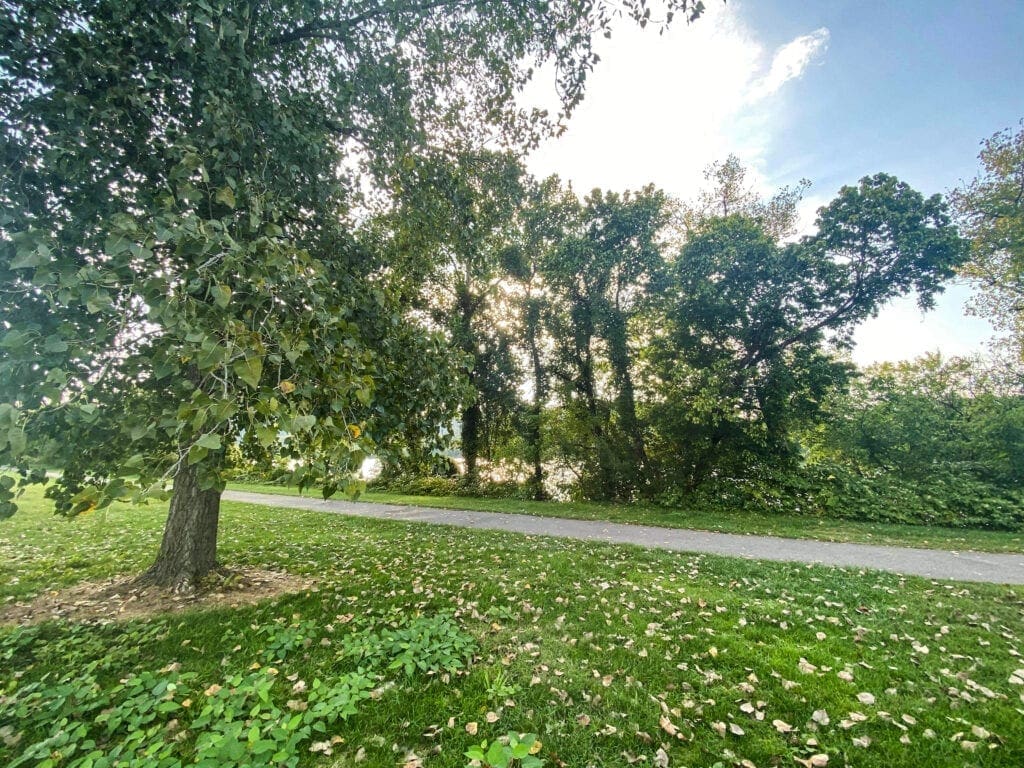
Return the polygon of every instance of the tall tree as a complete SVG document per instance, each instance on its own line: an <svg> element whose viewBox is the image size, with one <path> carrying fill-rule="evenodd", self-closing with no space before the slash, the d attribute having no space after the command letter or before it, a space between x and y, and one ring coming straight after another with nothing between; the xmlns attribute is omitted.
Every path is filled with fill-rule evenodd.
<svg viewBox="0 0 1024 768"><path fill-rule="evenodd" d="M552 369L584 408L597 461L599 494L607 498L627 497L644 485L648 465L642 424L638 418L633 371L635 355L630 339L630 321L646 307L651 287L663 265L657 236L666 222L665 196L651 186L638 192L619 194L594 190L580 206L574 224L546 261L543 274L566 308L554 318L553 335L558 341L560 364ZM599 369L606 364L610 375L607 388L613 393L609 403L603 402Z"/></svg>
<svg viewBox="0 0 1024 768"><path fill-rule="evenodd" d="M550 176L542 181L531 183L528 198L520 213L521 222L519 244L514 274L518 282L516 302L520 319L520 343L529 373L527 386L529 401L521 424L527 462L531 468L530 485L533 496L538 499L546 498L544 424L551 394L552 350L556 345L550 331L558 311L555 305L557 298L544 271L553 266L554 252L579 223L580 202L570 188L565 187L557 176Z"/></svg>
<svg viewBox="0 0 1024 768"><path fill-rule="evenodd" d="M938 195L927 199L890 175L881 174L863 179L857 187L843 187L834 201L819 211L816 234L782 246L756 221L738 214L706 221L687 244L674 264L674 283L664 322L665 333L657 338L654 359L661 384L653 418L663 463L676 466L677 483L694 487L716 471L741 472L761 457L781 461L792 454L791 431L816 414L829 390L843 384L848 367L832 359L827 346L849 348L855 327L892 297L915 291L922 308L930 307L943 282L966 257L966 243L959 238Z"/></svg>
<svg viewBox="0 0 1024 768"><path fill-rule="evenodd" d="M279 0L270 2L99 0L4 0L0 45L0 318L0 464L18 466L29 480L50 464L65 468L55 492L61 512L74 513L127 495L159 492L169 477L174 485L163 543L148 578L155 583L188 586L214 566L224 449L245 433L272 445L284 431L287 449L303 457L304 479L343 483L370 447L375 417L383 407L419 409L390 385L404 378L390 373L406 359L432 360L430 340L417 332L400 339L401 309L392 301L389 269L351 235L356 206L424 144L426 138L497 136L509 143L531 143L558 119L517 108L514 96L532 76L535 62L555 59L564 115L579 101L594 61L591 37L610 28L612 10L603 3L424 0L337 3ZM647 20L646 2L626 0L622 9L636 20ZM13 493L0 484L0 512L13 512ZM670 4L696 14L702 5L680 0ZM441 369L430 362L422 367L425 380Z"/></svg>
<svg viewBox="0 0 1024 768"><path fill-rule="evenodd" d="M972 243L971 259L962 268L961 273L974 282L979 291L975 306L978 311L990 317L998 328L1007 332L1020 361L1024 363L1024 119L1015 133L1010 130L1001 131L984 141L979 155L982 171L976 178L951 192L950 196L961 231Z"/></svg>
<svg viewBox="0 0 1024 768"><path fill-rule="evenodd" d="M731 154L724 160L711 163L703 172L707 186L699 193L694 201L682 205L681 212L682 225L686 232L695 233L703 222L711 218L726 217L730 215L743 215L754 220L776 241L794 235L798 222L798 204L810 183L806 178L793 187L784 187L767 199L759 195L747 178L749 172L736 155Z"/></svg>
<svg viewBox="0 0 1024 768"><path fill-rule="evenodd" d="M404 199L389 217L388 228L395 233L393 262L414 277L409 288L433 325L445 332L457 357L464 360L470 391L460 415L462 448L468 484L479 480L478 461L491 442L490 437L500 424L509 422L517 401L515 389L518 376L514 358L504 289L511 270L515 270L518 257L513 245L517 234L516 217L525 195L525 170L512 153L463 149L437 152L416 162L410 172L403 173Z"/></svg>

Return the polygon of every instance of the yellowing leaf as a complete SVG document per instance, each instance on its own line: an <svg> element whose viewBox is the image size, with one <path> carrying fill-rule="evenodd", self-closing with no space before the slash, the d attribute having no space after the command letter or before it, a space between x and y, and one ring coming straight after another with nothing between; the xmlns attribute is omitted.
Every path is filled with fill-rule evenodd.
<svg viewBox="0 0 1024 768"><path fill-rule="evenodd" d="M236 199L233 190L227 185L219 188L215 195L215 200L233 209L236 204Z"/></svg>
<svg viewBox="0 0 1024 768"><path fill-rule="evenodd" d="M211 290L212 295L215 303L218 307L223 308L228 307L232 293L230 287L223 285L215 285Z"/></svg>
<svg viewBox="0 0 1024 768"><path fill-rule="evenodd" d="M793 731L793 726L779 719L772 720L773 725L779 733L784 734L789 733Z"/></svg>

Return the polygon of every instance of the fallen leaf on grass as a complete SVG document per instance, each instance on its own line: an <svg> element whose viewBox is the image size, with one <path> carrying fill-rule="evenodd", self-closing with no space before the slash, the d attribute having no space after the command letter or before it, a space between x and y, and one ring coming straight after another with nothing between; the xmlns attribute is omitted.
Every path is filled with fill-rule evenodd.
<svg viewBox="0 0 1024 768"><path fill-rule="evenodd" d="M806 759L794 757L794 760L802 765L806 768L822 768L828 765L829 759L828 755L823 753L811 755L811 757Z"/></svg>
<svg viewBox="0 0 1024 768"><path fill-rule="evenodd" d="M321 753L328 756L332 755L333 751L332 746L330 741L320 741L318 742L314 742L309 746L309 751L313 753Z"/></svg>

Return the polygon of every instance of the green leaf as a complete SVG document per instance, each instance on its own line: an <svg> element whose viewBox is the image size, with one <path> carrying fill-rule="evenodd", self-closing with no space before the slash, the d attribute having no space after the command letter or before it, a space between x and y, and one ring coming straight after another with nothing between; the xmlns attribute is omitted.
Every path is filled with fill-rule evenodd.
<svg viewBox="0 0 1024 768"><path fill-rule="evenodd" d="M258 388L262 372L263 364L262 357L256 356L252 356L235 362L231 368L240 379L249 386L254 389Z"/></svg>
<svg viewBox="0 0 1024 768"><path fill-rule="evenodd" d="M211 338L205 338L202 343L200 349L197 359L197 365L202 372L216 367L222 363L227 350Z"/></svg>
<svg viewBox="0 0 1024 768"><path fill-rule="evenodd" d="M265 447L269 447L277 441L278 430L274 427L262 425L258 425L256 429L257 438L261 446Z"/></svg>
<svg viewBox="0 0 1024 768"><path fill-rule="evenodd" d="M234 191L228 186L223 186L216 191L215 200L225 205L230 208L234 209L236 202Z"/></svg>
<svg viewBox="0 0 1024 768"><path fill-rule="evenodd" d="M4 348L17 350L22 348L27 345L32 335L31 333L24 331L13 329L4 334L0 340L0 347Z"/></svg>
<svg viewBox="0 0 1024 768"><path fill-rule="evenodd" d="M25 431L20 427L14 427L9 430L7 434L7 442L8 440L11 455L16 458L20 456L25 452L27 443Z"/></svg>
<svg viewBox="0 0 1024 768"><path fill-rule="evenodd" d="M54 334L47 337L44 344L44 351L52 353L61 353L68 350L68 344L58 335Z"/></svg>
<svg viewBox="0 0 1024 768"><path fill-rule="evenodd" d="M201 446L196 443L191 446L187 455L187 462L189 465L193 465L202 461L206 458L209 452L207 448Z"/></svg>
<svg viewBox="0 0 1024 768"><path fill-rule="evenodd" d="M231 288L225 285L219 284L214 286L211 290L215 304L221 308L226 308L230 301L232 294Z"/></svg>
<svg viewBox="0 0 1024 768"><path fill-rule="evenodd" d="M194 444L210 450L218 450L222 447L221 436L213 433L203 434Z"/></svg>
<svg viewBox="0 0 1024 768"><path fill-rule="evenodd" d="M494 768L507 768L509 761L509 757L506 746L498 741L494 741L491 745L487 752L485 761Z"/></svg>
<svg viewBox="0 0 1024 768"><path fill-rule="evenodd" d="M37 248L24 252L20 252L10 263L9 267L12 269L24 269L35 268L50 262L50 252L44 245Z"/></svg>
<svg viewBox="0 0 1024 768"><path fill-rule="evenodd" d="M309 414L303 414L305 415L296 416L292 421L292 428L297 431L312 429L316 423L316 417Z"/></svg>

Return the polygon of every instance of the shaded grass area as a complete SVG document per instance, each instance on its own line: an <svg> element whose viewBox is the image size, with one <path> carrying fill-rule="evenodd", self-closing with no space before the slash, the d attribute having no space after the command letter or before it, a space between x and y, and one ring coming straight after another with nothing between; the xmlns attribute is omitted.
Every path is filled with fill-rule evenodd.
<svg viewBox="0 0 1024 768"><path fill-rule="evenodd" d="M355 714L299 746L300 764L322 766L465 766L464 750L512 730L538 733L547 766L652 766L662 750L671 766L794 765L824 753L830 766L1017 766L1024 751L1023 591L1018 588L945 583L881 573L740 560L225 503L222 517L221 557L227 565L258 565L317 577L318 588L253 607L98 626L48 623L31 630L0 628L0 696L9 696L46 676L93 671L103 689L130 675L176 669L195 693L189 707L203 708L239 675L262 676L273 659L269 700L286 711L298 684L338 679L363 663L342 651L358 632L378 632L424 618L449 616L477 645L467 672L437 674L372 667L375 696L361 701ZM54 519L35 495L23 511L0 525L0 605L85 579L141 570L156 551L164 507L118 508L70 522ZM197 733L178 741L168 732L169 753L190 762ZM189 722L181 698L161 717ZM0 764L8 764L20 750L0 740ZM281 638L299 636L286 655L280 652ZM18 726L0 705L0 725Z"/></svg>
<svg viewBox="0 0 1024 768"><path fill-rule="evenodd" d="M641 504L535 501L465 497L418 496L368 491L359 500L380 503L495 512L657 526L662 527L833 541L952 550L1024 553L1024 534L1010 532L862 522L775 513L761 510L709 512L705 510L680 509ZM229 483L229 489L278 494L320 496L316 490L308 490L302 495L295 487L237 483Z"/></svg>

